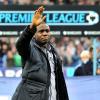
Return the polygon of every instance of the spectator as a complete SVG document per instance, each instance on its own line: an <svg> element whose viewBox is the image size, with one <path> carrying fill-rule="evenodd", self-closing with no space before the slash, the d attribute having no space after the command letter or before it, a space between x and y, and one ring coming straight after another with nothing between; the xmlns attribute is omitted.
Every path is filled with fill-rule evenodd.
<svg viewBox="0 0 100 100"><path fill-rule="evenodd" d="M31 5L32 1L30 0L18 0L18 4L21 5Z"/></svg>
<svg viewBox="0 0 100 100"><path fill-rule="evenodd" d="M1 50L2 50L1 55L2 59L6 54L8 49L8 43L6 42L2 42Z"/></svg>
<svg viewBox="0 0 100 100"><path fill-rule="evenodd" d="M8 3L9 5L8 0L3 0L3 4L6 5L8 5Z"/></svg>
<svg viewBox="0 0 100 100"><path fill-rule="evenodd" d="M14 62L14 66L17 67L21 67L22 65L21 57L17 52L15 45L14 43L11 48L11 50L13 54Z"/></svg>
<svg viewBox="0 0 100 100"><path fill-rule="evenodd" d="M50 0L50 2L53 6L55 2L55 0Z"/></svg>
<svg viewBox="0 0 100 100"><path fill-rule="evenodd" d="M0 67L4 66L1 64L3 63L2 60L2 41L0 39Z"/></svg>
<svg viewBox="0 0 100 100"><path fill-rule="evenodd" d="M31 2L35 5L38 5L42 3L38 0L34 0Z"/></svg>
<svg viewBox="0 0 100 100"><path fill-rule="evenodd" d="M18 5L18 0L12 0L14 5Z"/></svg>
<svg viewBox="0 0 100 100"><path fill-rule="evenodd" d="M89 50L90 58L92 62L93 59L93 47L90 47Z"/></svg>
<svg viewBox="0 0 100 100"><path fill-rule="evenodd" d="M96 0L98 1L95 1L95 5L100 5L100 0Z"/></svg>
<svg viewBox="0 0 100 100"><path fill-rule="evenodd" d="M65 0L67 4L72 4L73 3L72 0Z"/></svg>
<svg viewBox="0 0 100 100"><path fill-rule="evenodd" d="M2 5L3 4L3 0L0 0L0 5Z"/></svg>
<svg viewBox="0 0 100 100"><path fill-rule="evenodd" d="M60 5L64 5L64 1L62 0L58 0L58 4Z"/></svg>
<svg viewBox="0 0 100 100"><path fill-rule="evenodd" d="M11 0L3 0L3 4L5 5L9 5L13 4L13 1Z"/></svg>
<svg viewBox="0 0 100 100"><path fill-rule="evenodd" d="M14 61L13 54L10 48L7 52L7 57L6 62L7 60L6 64L7 62L6 66L9 67L7 68L14 67Z"/></svg>
<svg viewBox="0 0 100 100"><path fill-rule="evenodd" d="M17 52L14 56L14 66L17 67L22 67L22 62L21 57Z"/></svg>
<svg viewBox="0 0 100 100"><path fill-rule="evenodd" d="M2 55L2 41L0 39L0 58Z"/></svg>
<svg viewBox="0 0 100 100"><path fill-rule="evenodd" d="M9 45L7 42L7 38L3 38L2 36L1 41L1 53L0 54L2 62L2 66L5 67L6 65L6 58L7 52Z"/></svg>
<svg viewBox="0 0 100 100"><path fill-rule="evenodd" d="M43 0L42 3L44 5L53 5L53 2L51 2L48 0Z"/></svg>
<svg viewBox="0 0 100 100"><path fill-rule="evenodd" d="M94 5L94 2L91 0L78 0L78 5Z"/></svg>
<svg viewBox="0 0 100 100"><path fill-rule="evenodd" d="M81 52L83 53L80 54L80 57L82 62L81 66L78 67L75 71L74 76L82 76L89 75L93 75L93 64L91 60L90 61L90 56L89 51L85 50Z"/></svg>

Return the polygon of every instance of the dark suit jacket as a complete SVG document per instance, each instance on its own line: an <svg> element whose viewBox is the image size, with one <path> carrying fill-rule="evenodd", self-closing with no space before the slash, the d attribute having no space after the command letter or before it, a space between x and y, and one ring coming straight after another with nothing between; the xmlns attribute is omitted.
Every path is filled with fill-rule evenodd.
<svg viewBox="0 0 100 100"><path fill-rule="evenodd" d="M22 58L24 63L23 63L22 80L22 81L18 87L12 99L13 100L48 100L49 94L50 78L51 72L50 65L48 59L45 54L40 47L32 37L35 32L31 33L28 27L27 27L21 35L18 40L16 44L17 49ZM69 100L66 86L62 70L62 66L61 61L56 51L52 45L50 44L54 58L55 66L55 70L56 86L57 96L57 100ZM34 30L36 30L35 27Z"/></svg>
<svg viewBox="0 0 100 100"><path fill-rule="evenodd" d="M74 76L80 76L93 75L93 63L90 59L86 64L82 63L82 65L78 67L75 71Z"/></svg>

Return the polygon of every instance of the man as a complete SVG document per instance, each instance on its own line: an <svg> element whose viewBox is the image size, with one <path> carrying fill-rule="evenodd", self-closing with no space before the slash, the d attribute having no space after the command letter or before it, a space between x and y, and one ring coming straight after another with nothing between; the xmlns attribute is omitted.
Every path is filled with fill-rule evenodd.
<svg viewBox="0 0 100 100"><path fill-rule="evenodd" d="M32 20L32 21L31 25L26 28L19 38L16 44L16 47L23 60L22 80L16 91L14 95L13 94L12 100L69 100L65 82L64 79L62 70L61 66L62 67L61 61L57 53L54 48L49 42L50 33L50 29L49 27L44 21L46 17L42 17L42 13L43 13L44 9L43 7L39 7L36 11Z"/></svg>
<svg viewBox="0 0 100 100"><path fill-rule="evenodd" d="M81 66L78 67L75 71L74 76L80 76L93 75L93 63L91 59L90 52L87 50L85 50L81 52L80 57L82 62Z"/></svg>

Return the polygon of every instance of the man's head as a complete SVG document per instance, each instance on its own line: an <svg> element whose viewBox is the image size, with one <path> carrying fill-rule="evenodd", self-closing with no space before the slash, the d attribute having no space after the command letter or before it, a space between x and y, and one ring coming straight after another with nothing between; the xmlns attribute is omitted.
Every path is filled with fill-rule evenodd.
<svg viewBox="0 0 100 100"><path fill-rule="evenodd" d="M45 23L41 23L41 24L37 26L37 30L34 36L36 40L40 43L44 45L45 44L49 41L50 35L50 27Z"/></svg>
<svg viewBox="0 0 100 100"><path fill-rule="evenodd" d="M81 52L80 57L83 63L87 63L89 61L90 57L89 51L87 50L85 50Z"/></svg>

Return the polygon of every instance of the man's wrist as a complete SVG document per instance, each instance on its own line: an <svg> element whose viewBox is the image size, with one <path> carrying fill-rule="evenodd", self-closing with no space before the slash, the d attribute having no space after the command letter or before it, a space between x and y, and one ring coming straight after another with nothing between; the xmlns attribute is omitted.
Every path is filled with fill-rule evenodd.
<svg viewBox="0 0 100 100"><path fill-rule="evenodd" d="M27 30L29 33L33 33L33 35L36 31L36 26L34 25L30 27L30 24L27 28Z"/></svg>
<svg viewBox="0 0 100 100"><path fill-rule="evenodd" d="M32 24L29 26L30 30L31 30L35 27L37 26Z"/></svg>

